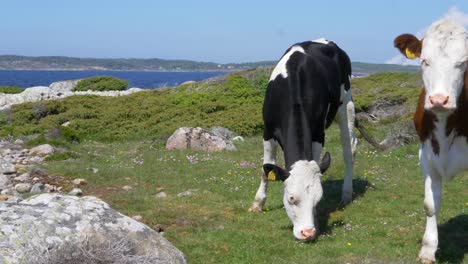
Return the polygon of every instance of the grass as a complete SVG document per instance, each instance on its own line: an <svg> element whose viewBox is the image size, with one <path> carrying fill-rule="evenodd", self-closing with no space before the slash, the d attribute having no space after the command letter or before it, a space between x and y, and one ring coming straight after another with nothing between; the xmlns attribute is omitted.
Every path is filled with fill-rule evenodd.
<svg viewBox="0 0 468 264"><path fill-rule="evenodd" d="M271 183L265 212L260 214L247 212L258 186L261 164L262 150L261 137L249 137L244 143L237 143L239 150L235 152L209 153L193 151L165 151L163 141L137 141L105 144L87 141L72 147L79 155L79 159L62 161L51 161L46 164L48 172L72 178L85 178L90 184L83 187L85 194L98 196L108 202L116 209L130 216L141 215L145 223L154 228L163 228L165 236L186 254L190 263L411 263L415 262L424 228L425 216L423 209L423 185L418 162L416 145L410 145L385 152L377 152L364 143L360 144L356 158L354 183L355 199L353 203L343 208L339 203L344 165L341 157L338 130L333 126L328 133L326 149L332 153L332 166L322 180L325 193L319 209L319 220L322 233L317 242L304 244L294 240L290 223L281 204L281 183ZM468 207L462 197L468 197L468 191L464 188L468 183L468 175L462 175L444 186L444 202L439 222L441 226L441 249L438 258L442 263L454 263L463 261L467 251L466 244L456 242L452 238L465 239L468 235ZM158 188L162 188L169 196L163 199L154 198ZM180 197L176 194L195 188L194 196ZM128 185L133 188L126 192L121 188ZM91 168L98 168L98 173L94 174Z"/></svg>

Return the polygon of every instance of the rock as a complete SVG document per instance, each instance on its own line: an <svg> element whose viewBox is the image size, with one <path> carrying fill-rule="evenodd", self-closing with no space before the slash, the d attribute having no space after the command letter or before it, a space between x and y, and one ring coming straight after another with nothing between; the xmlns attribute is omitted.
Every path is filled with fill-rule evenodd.
<svg viewBox="0 0 468 264"><path fill-rule="evenodd" d="M61 125L61 126L66 127L67 127L71 125L71 123L72 122L68 121L62 124Z"/></svg>
<svg viewBox="0 0 468 264"><path fill-rule="evenodd" d="M73 188L72 191L71 191L67 194L74 196L82 196L83 194L82 190L78 188Z"/></svg>
<svg viewBox="0 0 468 264"><path fill-rule="evenodd" d="M44 187L44 191L46 192L50 192L48 193L53 192L58 191L58 190L57 186L48 184L45 184Z"/></svg>
<svg viewBox="0 0 468 264"><path fill-rule="evenodd" d="M241 136L237 136L233 138L232 137L232 141L239 141L244 142L244 138Z"/></svg>
<svg viewBox="0 0 468 264"><path fill-rule="evenodd" d="M15 181L27 181L31 180L30 174L31 173L28 172L24 173L14 178Z"/></svg>
<svg viewBox="0 0 468 264"><path fill-rule="evenodd" d="M0 174L0 190L2 190L6 188L10 185L12 184L11 179L12 178L8 175L2 174Z"/></svg>
<svg viewBox="0 0 468 264"><path fill-rule="evenodd" d="M96 174L100 171L96 168L91 168L91 171L94 173L92 174Z"/></svg>
<svg viewBox="0 0 468 264"><path fill-rule="evenodd" d="M14 144L21 145L25 144L24 143L24 141L20 139L16 139L14 142Z"/></svg>
<svg viewBox="0 0 468 264"><path fill-rule="evenodd" d="M75 80L69 80L54 82L48 86L51 88L51 89L59 93L64 93L71 92L76 86L81 79L77 79Z"/></svg>
<svg viewBox="0 0 468 264"><path fill-rule="evenodd" d="M87 181L86 180L81 178L76 178L78 179L75 179L71 182L75 185L78 186L82 185L86 185L87 183Z"/></svg>
<svg viewBox="0 0 468 264"><path fill-rule="evenodd" d="M132 220L133 219L137 221L139 221L143 219L144 218L140 215L134 215L136 216L132 216Z"/></svg>
<svg viewBox="0 0 468 264"><path fill-rule="evenodd" d="M235 136L234 132L233 132L228 129L223 127L217 126L218 127L213 127L211 130L211 132L215 135L224 139L231 139Z"/></svg>
<svg viewBox="0 0 468 264"><path fill-rule="evenodd" d="M195 128L183 127L176 130L171 136L168 140L166 144L166 149L170 150L177 149L193 149L198 150L213 151L236 150L236 148L232 142L221 137L217 136L210 132L199 127Z"/></svg>
<svg viewBox="0 0 468 264"><path fill-rule="evenodd" d="M30 193L36 194L39 193L45 192L45 185L41 183L37 183L33 185L30 191Z"/></svg>
<svg viewBox="0 0 468 264"><path fill-rule="evenodd" d="M31 149L30 148L30 153L33 154L35 154L41 156L45 156L53 154L55 152L55 148L52 146L48 144L44 144L35 147Z"/></svg>
<svg viewBox="0 0 468 264"><path fill-rule="evenodd" d="M10 162L4 160L0 160L0 173L5 174L11 174L16 173L17 170L16 169L14 165Z"/></svg>
<svg viewBox="0 0 468 264"><path fill-rule="evenodd" d="M186 197L194 195L195 192L198 192L198 189L189 189L189 190L182 192L176 195L179 197Z"/></svg>
<svg viewBox="0 0 468 264"><path fill-rule="evenodd" d="M32 186L31 185L30 183L18 183L20 184L16 184L14 189L18 192L21 193L26 193L30 191Z"/></svg>
<svg viewBox="0 0 468 264"><path fill-rule="evenodd" d="M4 234L0 238L0 254L3 258L3 262L12 264L21 263L176 263L186 263L185 255L158 233L147 226L124 215L112 209L109 205L95 197L85 197L81 198L57 194L40 194L32 197L16 204L8 203L0 203L0 233Z"/></svg>
<svg viewBox="0 0 468 264"><path fill-rule="evenodd" d="M7 196L9 195L1 194L0 195L0 201L4 201L8 200L9 197Z"/></svg>
<svg viewBox="0 0 468 264"><path fill-rule="evenodd" d="M126 191L128 191L132 190L132 187L127 185L125 186L123 186L122 189Z"/></svg>
<svg viewBox="0 0 468 264"><path fill-rule="evenodd" d="M158 198L166 198L168 195L164 192L160 192L156 194L155 197Z"/></svg>

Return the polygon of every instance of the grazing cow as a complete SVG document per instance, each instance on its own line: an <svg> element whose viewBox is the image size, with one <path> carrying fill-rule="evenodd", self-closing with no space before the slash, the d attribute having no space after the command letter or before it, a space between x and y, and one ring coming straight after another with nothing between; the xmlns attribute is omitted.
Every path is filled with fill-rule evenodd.
<svg viewBox="0 0 468 264"><path fill-rule="evenodd" d="M330 159L329 153L325 154L320 166L318 165L325 139L325 130L336 117L340 126L342 143L346 170L342 196L342 201L347 204L352 198L353 154L357 141L353 131L355 114L351 93L350 77L351 73L351 64L347 54L334 43L323 39L295 44L286 51L272 72L266 93L263 109L264 128L263 143L264 149L263 172L261 182L250 211L262 211L266 200L268 180L284 180L283 201L287 214L294 226L293 233L296 238L303 241L312 240L317 236L316 206L322 197L322 188L319 176L329 167ZM286 169L276 166L276 152L278 144L283 149Z"/></svg>
<svg viewBox="0 0 468 264"><path fill-rule="evenodd" d="M467 72L468 48L468 34L463 26L451 20L444 19L431 24L422 41L410 34L404 34L397 37L393 43L398 50L409 59L420 58L424 87L421 93L414 118L414 122L421 144L419 151L420 163L424 179L425 189L424 207L427 217L426 226L419 258L424 263L430 263L435 261L435 254L438 244L437 217L441 203L441 195L442 181L451 179L458 173L468 169L468 76Z"/></svg>

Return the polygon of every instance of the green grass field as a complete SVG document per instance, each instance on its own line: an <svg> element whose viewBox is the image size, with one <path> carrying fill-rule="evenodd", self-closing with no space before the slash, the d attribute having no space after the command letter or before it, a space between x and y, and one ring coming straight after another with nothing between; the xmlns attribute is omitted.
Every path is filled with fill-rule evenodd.
<svg viewBox="0 0 468 264"><path fill-rule="evenodd" d="M293 237L290 223L283 208L281 197L281 183L271 183L265 212L260 214L247 211L254 197L259 181L262 152L261 137L251 137L242 143L237 143L239 150L235 152L211 153L192 151L166 151L162 141L145 141L105 144L93 142L84 142L74 147L81 159L49 162L46 167L49 173L74 178L83 177L90 183L83 188L86 195L95 195L110 203L114 208L130 216L143 215L143 222L156 229L164 229L165 236L186 254L190 263L415 263L425 222L425 214L423 210L423 184L418 163L416 144L378 153L361 141L356 155L354 184L355 196L353 203L343 208L339 203L344 167L337 128L333 127L328 132L326 149L332 153L332 166L323 178L324 196L319 209L320 236L315 243L299 243ZM440 219L440 247L438 259L441 263L459 263L464 261L467 253L468 221L468 183L468 175L462 175L444 186L443 203ZM177 194L195 188L193 196L177 198ZM168 198L155 198L160 187L168 194ZM126 192L121 188L128 185L133 188ZM90 168L98 168L98 173L94 174Z"/></svg>
<svg viewBox="0 0 468 264"><path fill-rule="evenodd" d="M141 215L144 223L157 230L164 230L164 236L187 255L189 263L416 263L425 224L425 214L423 208L423 182L418 162L418 146L416 142L381 152L376 151L360 138L355 162L354 201L343 208L340 202L344 168L337 125L328 129L325 149L332 154L332 165L323 177L324 196L319 205L319 224L321 235L315 243L300 243L293 238L291 225L282 205L282 187L280 182L271 183L265 213L248 213L258 187L262 164L261 109L268 71L236 73L222 79L158 91L149 91L118 98L104 98L93 96L77 96L60 100L17 105L9 111L0 113L0 136L15 138L37 133L37 138L28 142L32 145L47 142L66 147L75 153L50 157L44 165L49 174L62 176L68 179L84 178L90 183L82 188L85 194L98 196L108 202L116 209L130 216ZM436 259L441 263L462 263L468 261L468 174L464 174L445 184L443 191L443 203L439 220L440 248ZM415 73L383 73L353 80L354 100L359 111L366 111L376 102L389 98L410 109L414 107L420 87L420 77ZM237 143L238 151L232 152L210 153L195 151L169 151L164 148L166 138L177 128L183 126L202 126L208 128L215 125L224 126L246 137L246 141ZM411 109L407 114L388 118L377 123L362 122L380 141L389 133L397 131L411 120ZM162 190L168 194L168 198L156 198L156 194ZM177 194L192 190L193 195L179 198ZM123 186L131 186L132 190L123 190ZM66 122L70 122L68 127L60 126Z"/></svg>

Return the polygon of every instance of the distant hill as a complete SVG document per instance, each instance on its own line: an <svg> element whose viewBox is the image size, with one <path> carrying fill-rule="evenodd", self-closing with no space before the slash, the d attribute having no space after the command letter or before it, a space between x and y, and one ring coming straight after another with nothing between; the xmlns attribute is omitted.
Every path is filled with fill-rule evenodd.
<svg viewBox="0 0 468 264"><path fill-rule="evenodd" d="M155 58L151 59L120 58L114 59L90 58L82 58L55 56L33 57L28 56L6 55L0 55L0 70L108 70L147 71L235 71L261 67L271 67L275 65L276 61L267 61L247 63L235 63L221 64L210 62L201 62L186 60L167 60ZM415 66L407 66L384 64L374 64L355 62L353 65L353 73L364 75L376 72L415 72L420 69Z"/></svg>

